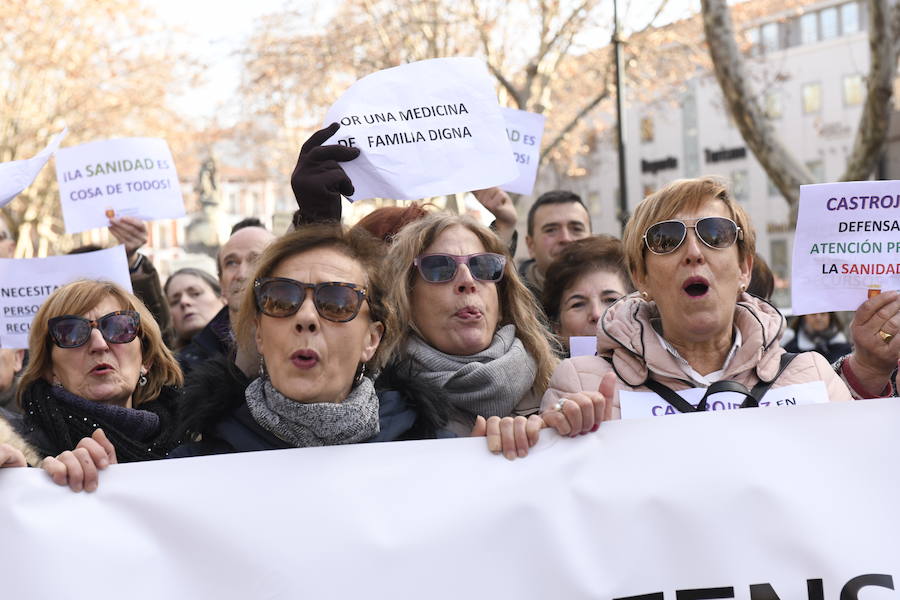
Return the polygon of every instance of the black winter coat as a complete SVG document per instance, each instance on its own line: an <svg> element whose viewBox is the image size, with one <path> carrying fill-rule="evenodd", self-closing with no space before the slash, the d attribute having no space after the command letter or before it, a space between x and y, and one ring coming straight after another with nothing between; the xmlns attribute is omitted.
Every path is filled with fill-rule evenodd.
<svg viewBox="0 0 900 600"><path fill-rule="evenodd" d="M186 382L182 413L186 417L180 428L188 436L201 439L183 445L171 452L169 457L180 457L289 448L294 447L261 427L253 418L245 401L244 392L251 381L227 359L220 357L196 366ZM376 442L454 437L443 425L447 422L426 398L417 398L396 389L378 389L377 393L379 400L379 417L380 433L366 442Z"/></svg>

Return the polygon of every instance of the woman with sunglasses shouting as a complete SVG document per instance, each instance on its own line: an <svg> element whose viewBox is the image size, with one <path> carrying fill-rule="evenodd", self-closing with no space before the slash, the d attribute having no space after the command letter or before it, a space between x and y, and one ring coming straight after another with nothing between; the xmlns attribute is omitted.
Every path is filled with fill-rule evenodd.
<svg viewBox="0 0 900 600"><path fill-rule="evenodd" d="M69 485L75 491L96 489L97 470L117 461L126 462L163 458L180 442L175 434L174 415L182 378L180 368L163 341L159 327L150 313L139 299L114 283L84 280L62 286L49 296L34 317L29 336L30 361L21 378L18 399L23 409L22 421L16 424L23 436L45 459L42 465L57 483Z"/></svg>
<svg viewBox="0 0 900 600"><path fill-rule="evenodd" d="M509 263L503 242L491 231L470 218L437 213L406 225L395 237L386 262L387 280L392 283L387 301L392 308L387 327L398 333L389 347L393 359L377 383L412 390L418 396L431 397L456 435L487 435L489 448L510 458L524 456L536 440L543 422L535 413L556 361L550 345L550 334L537 317L542 312Z"/></svg>
<svg viewBox="0 0 900 600"><path fill-rule="evenodd" d="M173 457L444 436L438 422L428 416L436 412L407 395L389 389L376 392L372 378L383 363L382 339L385 335L384 287L379 272L384 250L381 243L364 231L349 231L336 224L303 226L272 243L258 259L254 282L246 291L235 328L239 352L259 354L259 377L250 381L229 360L211 361L192 371L185 390L186 429L201 438L173 451Z"/></svg>
<svg viewBox="0 0 900 600"><path fill-rule="evenodd" d="M798 384L810 384L793 390L806 401L850 400L849 391L822 356L811 351L781 360L784 352L779 343L786 321L774 306L745 292L750 280L755 248L755 233L746 214L721 181L710 177L675 181L642 201L626 227L623 240L629 271L638 291L609 307L598 324L597 356L570 358L559 365L541 404L545 419L566 418L575 411L569 394L597 388L603 376L615 372L619 392L607 407L607 418L645 417L693 411L777 403L777 388ZM701 393L674 393L690 388L701 388ZM622 398L622 391L643 392ZM769 395L760 403L759 399L770 386ZM731 394L716 394L719 389Z"/></svg>

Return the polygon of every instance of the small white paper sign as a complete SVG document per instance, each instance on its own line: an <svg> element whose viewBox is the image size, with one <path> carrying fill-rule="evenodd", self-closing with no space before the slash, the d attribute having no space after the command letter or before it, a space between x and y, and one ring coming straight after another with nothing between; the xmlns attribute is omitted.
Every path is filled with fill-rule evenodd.
<svg viewBox="0 0 900 600"><path fill-rule="evenodd" d="M514 158L519 170L519 177L499 187L508 192L528 195L532 194L539 164L541 144L545 123L545 115L508 108L502 108L503 114L506 124L507 134L513 149Z"/></svg>
<svg viewBox="0 0 900 600"><path fill-rule="evenodd" d="M597 340L596 336L570 336L569 341L570 357L587 356L594 356L597 352Z"/></svg>
<svg viewBox="0 0 900 600"><path fill-rule="evenodd" d="M122 138L88 143L59 150L56 157L56 165L63 215L67 233L76 233L98 227L106 227L110 218L128 216L147 221L168 218L177 218L185 215L182 193L170 150L165 140L156 138Z"/></svg>
<svg viewBox="0 0 900 600"><path fill-rule="evenodd" d="M441 58L416 62L373 73L354 83L327 112L325 124L337 122L342 126L330 142L360 148L363 153L356 159L342 164L356 190L350 201L379 197L398 199L415 199L499 186L517 177L518 173L491 77L482 61L474 58Z"/></svg>
<svg viewBox="0 0 900 600"><path fill-rule="evenodd" d="M46 298L58 287L79 279L95 279L115 282L131 293L132 289L124 245L119 245L112 248L87 253L27 259L0 259L0 346L7 348L28 348L28 336L32 319Z"/></svg>
<svg viewBox="0 0 900 600"><path fill-rule="evenodd" d="M770 389L760 401L759 406L795 406L827 403L829 401L824 381L815 381L807 383L791 385ZM634 419L679 414L676 409L654 392L642 392L618 390L622 419ZM721 392L707 397L707 411L731 410L739 408L746 397L732 392ZM676 392L696 408L705 392L706 388L693 388Z"/></svg>
<svg viewBox="0 0 900 600"><path fill-rule="evenodd" d="M861 181L801 186L798 218L793 250L792 277L792 308L795 315L821 312L854 310L872 294L885 290L900 290L900 181Z"/></svg>
<svg viewBox="0 0 900 600"><path fill-rule="evenodd" d="M25 189L32 183L53 154L58 150L60 144L67 134L67 127L51 139L47 146L32 158L4 163L0 164L0 207L4 206Z"/></svg>

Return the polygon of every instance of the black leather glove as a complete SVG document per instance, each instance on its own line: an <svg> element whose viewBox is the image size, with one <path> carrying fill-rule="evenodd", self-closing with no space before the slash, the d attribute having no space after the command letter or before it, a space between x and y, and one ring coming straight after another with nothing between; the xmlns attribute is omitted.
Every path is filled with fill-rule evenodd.
<svg viewBox="0 0 900 600"><path fill-rule="evenodd" d="M321 145L333 136L340 126L337 122L314 133L302 146L297 163L291 178L291 186L299 208L293 218L294 226L327 221L341 221L341 195L350 197L354 192L354 188L350 179L338 163L358 158L360 149L338 145Z"/></svg>

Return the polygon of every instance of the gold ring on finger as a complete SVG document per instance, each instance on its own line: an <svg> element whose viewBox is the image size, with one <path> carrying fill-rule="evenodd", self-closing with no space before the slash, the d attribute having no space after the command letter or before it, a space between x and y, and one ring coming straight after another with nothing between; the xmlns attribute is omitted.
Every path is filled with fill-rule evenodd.
<svg viewBox="0 0 900 600"><path fill-rule="evenodd" d="M894 334L888 333L882 330L879 330L878 333L879 336L885 344L890 344L891 340L894 338Z"/></svg>

